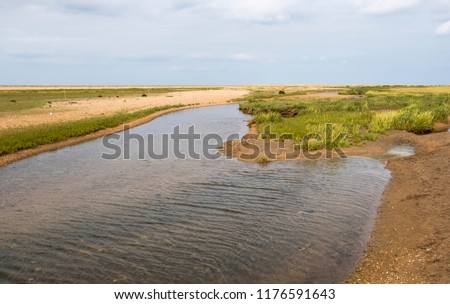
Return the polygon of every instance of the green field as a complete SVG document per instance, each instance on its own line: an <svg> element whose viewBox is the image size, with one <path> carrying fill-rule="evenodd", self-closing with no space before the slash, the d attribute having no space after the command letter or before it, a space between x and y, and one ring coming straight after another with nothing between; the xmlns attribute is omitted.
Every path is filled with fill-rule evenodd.
<svg viewBox="0 0 450 304"><path fill-rule="evenodd" d="M130 113L119 113L109 116L103 116L75 121L56 124L34 126L21 129L8 129L0 132L0 156L26 149L35 148L42 145L54 143L66 140L70 138L81 136L105 129L115 127L128 122L142 118L157 112L173 108L180 108L184 105L173 105L169 106L155 107Z"/></svg>

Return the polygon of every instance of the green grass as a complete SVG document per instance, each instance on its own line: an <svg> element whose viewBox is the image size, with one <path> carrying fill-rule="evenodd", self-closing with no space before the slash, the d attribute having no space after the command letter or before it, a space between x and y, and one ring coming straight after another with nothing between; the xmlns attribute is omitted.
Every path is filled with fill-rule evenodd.
<svg viewBox="0 0 450 304"><path fill-rule="evenodd" d="M210 87L206 88L196 87L190 87L186 88L138 88L98 89L68 89L34 90L0 90L0 113L5 112L9 113L13 112L40 108L49 103L68 101L80 99L95 99L100 97L105 98L132 97L138 97L170 93L197 90L216 90L221 88Z"/></svg>
<svg viewBox="0 0 450 304"><path fill-rule="evenodd" d="M63 123L48 125L42 125L18 129L10 129L0 132L0 155L4 155L26 149L33 148L46 144L54 143L66 140L70 138L81 136L105 129L115 127L127 122L142 118L157 112L173 108L178 108L185 107L182 105L155 107L148 109L130 113L119 113L109 116L104 116Z"/></svg>
<svg viewBox="0 0 450 304"><path fill-rule="evenodd" d="M284 118L277 121L271 121L257 122L259 132L264 138L268 126L270 126L270 131L278 137L290 138L293 137L297 142L301 142L304 137L309 134L318 134L323 140L318 143L317 148L324 147L326 135L326 126L329 122L333 124L333 134L337 135L341 133L347 133L349 137L345 142L346 147L352 142L359 142L363 139L361 133L354 131L354 126L358 126L358 132L361 126L366 126L370 123L371 115L370 111L363 114L358 112L311 112L302 115L290 118Z"/></svg>
<svg viewBox="0 0 450 304"><path fill-rule="evenodd" d="M439 87L437 86L430 90L431 87L419 86L390 85L379 85L377 86L347 86L344 91L342 91L338 94L343 95L365 95L369 92L392 92L396 91L401 92L421 92L442 93L446 92L450 94L450 90L446 89L441 89L447 87Z"/></svg>
<svg viewBox="0 0 450 304"><path fill-rule="evenodd" d="M422 111L413 108L409 108L400 112L398 116L394 118L393 124L393 128L401 130L404 130L418 134L423 134L431 132L434 128L435 123L436 119L432 111Z"/></svg>
<svg viewBox="0 0 450 304"><path fill-rule="evenodd" d="M306 95L308 93L305 91L295 91L289 92L284 90L272 89L270 90L256 90L245 96L244 97L235 99L234 101L239 102L257 102L261 100L265 100L269 99L280 98L286 99L286 98L298 96L302 95ZM285 93L280 93L283 92Z"/></svg>
<svg viewBox="0 0 450 304"><path fill-rule="evenodd" d="M384 111L386 112L381 112L375 113L370 123L369 130L372 133L380 134L384 134L388 131L392 129L394 126L394 122L397 118L399 115L399 111Z"/></svg>
<svg viewBox="0 0 450 304"><path fill-rule="evenodd" d="M352 145L359 145L364 142L376 140L379 134L383 134L393 129L404 130L418 134L423 134L431 132L437 122L447 122L450 112L450 93L408 92L404 93L393 91L404 87L368 87L363 99L292 99L268 98L254 101L250 100L240 105L240 109L245 113L254 115L254 120L261 135L267 138L266 130L269 125L272 133L279 138L291 138L285 134L291 134L301 147L302 139L309 134L316 134L325 139L326 124L333 123L333 133L336 137L341 133L347 134L346 139L341 142L341 147ZM309 141L310 148L321 148L325 146L325 141Z"/></svg>
<svg viewBox="0 0 450 304"><path fill-rule="evenodd" d="M265 113L260 113L254 116L253 118L256 123L261 124L268 122L272 123L276 122L280 122L282 119L282 117L280 113L276 112L269 112Z"/></svg>
<svg viewBox="0 0 450 304"><path fill-rule="evenodd" d="M308 108L308 104L303 102L292 100L281 100L276 99L269 101L251 101L240 105L240 110L247 114L256 115L262 113L272 112L276 112L280 113L284 117L294 116L304 111Z"/></svg>
<svg viewBox="0 0 450 304"><path fill-rule="evenodd" d="M261 164L266 164L270 162L270 160L266 155L262 155L258 157L257 162Z"/></svg>

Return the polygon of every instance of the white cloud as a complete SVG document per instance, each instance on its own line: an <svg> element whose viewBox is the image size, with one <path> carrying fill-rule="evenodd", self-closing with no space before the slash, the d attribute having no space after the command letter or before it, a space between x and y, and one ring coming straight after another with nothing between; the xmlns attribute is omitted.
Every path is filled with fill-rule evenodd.
<svg viewBox="0 0 450 304"><path fill-rule="evenodd" d="M441 35L449 35L450 33L450 21L447 21L436 28L436 34Z"/></svg>
<svg viewBox="0 0 450 304"><path fill-rule="evenodd" d="M387 14L399 11L418 5L420 1L418 0L354 0L354 3L358 6L361 13L373 15L378 15Z"/></svg>
<svg viewBox="0 0 450 304"><path fill-rule="evenodd" d="M420 79L426 81L449 82L448 68L441 68L448 56L449 46L446 39L428 39L435 33L441 35L450 34L450 0L215 0L27 0L0 1L0 70L12 70L16 72L0 75L0 83L72 81L112 82L171 83L235 82L328 81L364 80L359 77L368 69L378 70L381 81ZM440 67L436 73L419 72L415 75L407 62L421 62L425 65ZM68 74L61 73L61 66L80 65ZM350 69L338 70L341 59L348 59ZM401 12L401 18L370 17ZM388 76L387 72L392 66L399 74ZM375 81L371 72L365 80ZM45 64L45 69L35 68L40 64ZM42 70L48 71L47 76L42 76ZM190 72L197 76L192 79Z"/></svg>

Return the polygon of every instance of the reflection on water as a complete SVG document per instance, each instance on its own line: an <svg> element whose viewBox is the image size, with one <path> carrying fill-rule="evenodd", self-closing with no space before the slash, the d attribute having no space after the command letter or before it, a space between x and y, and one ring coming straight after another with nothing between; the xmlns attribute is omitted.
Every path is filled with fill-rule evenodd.
<svg viewBox="0 0 450 304"><path fill-rule="evenodd" d="M261 166L222 158L218 160L131 160L104 161L99 158L104 149L99 140L30 158L0 169L2 185L0 191L0 282L110 283L115 282L150 283L323 283L342 282L357 262L365 247L379 200L390 175L378 161L360 158L311 162L282 162ZM194 122L200 133L217 132L225 137L233 133L245 134L247 117L239 112L235 104L172 113L133 130L140 134L171 132L176 124L186 127Z"/></svg>

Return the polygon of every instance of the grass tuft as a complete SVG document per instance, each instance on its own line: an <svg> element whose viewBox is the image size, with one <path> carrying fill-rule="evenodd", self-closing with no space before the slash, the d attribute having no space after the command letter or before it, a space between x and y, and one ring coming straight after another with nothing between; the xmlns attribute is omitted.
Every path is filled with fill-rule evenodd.
<svg viewBox="0 0 450 304"><path fill-rule="evenodd" d="M257 162L261 164L266 164L270 162L269 158L265 155L262 155L258 157Z"/></svg>
<svg viewBox="0 0 450 304"><path fill-rule="evenodd" d="M394 121L396 120L399 115L399 111L387 111L385 112L379 112L375 114L370 124L370 126L369 131L373 133L384 134L388 131L392 129L394 125Z"/></svg>
<svg viewBox="0 0 450 304"><path fill-rule="evenodd" d="M280 122L282 119L282 117L280 113L276 112L270 112L266 113L260 113L254 116L253 119L255 122L259 124L268 123Z"/></svg>
<svg viewBox="0 0 450 304"><path fill-rule="evenodd" d="M394 120L394 127L397 129L404 130L418 134L423 134L432 132L434 128L435 123L435 119L431 111L422 111L415 109L406 109L401 112Z"/></svg>

